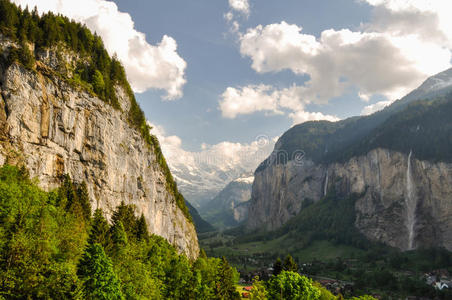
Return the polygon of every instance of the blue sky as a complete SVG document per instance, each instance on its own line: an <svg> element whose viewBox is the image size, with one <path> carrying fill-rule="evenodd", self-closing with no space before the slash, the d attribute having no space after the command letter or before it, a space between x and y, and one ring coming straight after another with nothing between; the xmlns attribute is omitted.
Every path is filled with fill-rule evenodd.
<svg viewBox="0 0 452 300"><path fill-rule="evenodd" d="M162 91L151 90L138 95L138 99L149 120L164 127L166 134L179 136L182 140L184 149L198 151L202 143L215 144L225 140L233 142L247 143L253 141L257 135L265 134L272 137L280 135L292 126L292 120L284 115L269 116L262 112L230 119L223 118L218 108L218 101L220 96L228 86L238 86L263 83L286 87L294 83L302 84L308 76L298 76L287 70L277 73L258 74L250 68L250 59L241 56L236 36L229 32L230 26L223 16L229 11L228 1L208 0L185 1L175 0L149 1L143 0L137 1L115 0L121 11L129 13L133 19L137 30L146 33L147 39L153 44L158 43L166 33L177 40L179 54L187 61L186 77L187 81L182 98L174 101L161 101ZM284 21L302 26L304 32L318 36L323 30L331 28L357 28L360 24L369 21L371 7L367 4L346 0L305 1L293 0L282 1L267 0L251 2L251 12L248 19L240 15L239 19L243 28L255 27L260 24L269 24ZM351 92L331 101L330 105L313 105L311 109L337 116L341 118L359 114L364 106L368 105Z"/></svg>

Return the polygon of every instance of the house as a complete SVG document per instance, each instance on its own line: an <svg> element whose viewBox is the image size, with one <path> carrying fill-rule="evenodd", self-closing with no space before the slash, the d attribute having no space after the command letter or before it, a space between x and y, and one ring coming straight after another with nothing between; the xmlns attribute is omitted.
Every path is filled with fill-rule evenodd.
<svg viewBox="0 0 452 300"><path fill-rule="evenodd" d="M434 286L436 289L441 290L446 289L444 288L448 289L449 287L446 283L439 281L441 282L436 282Z"/></svg>

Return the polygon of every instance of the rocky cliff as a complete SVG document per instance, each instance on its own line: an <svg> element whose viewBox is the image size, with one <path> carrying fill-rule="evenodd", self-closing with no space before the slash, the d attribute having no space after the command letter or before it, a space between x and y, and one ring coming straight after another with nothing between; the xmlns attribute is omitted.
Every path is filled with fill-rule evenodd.
<svg viewBox="0 0 452 300"><path fill-rule="evenodd" d="M331 188L339 195L361 194L360 198L355 202L356 218L355 226L369 239L383 242L391 246L406 250L421 247L442 246L452 251L452 164L428 162L416 159L415 154L410 157L409 153L402 153L384 149L376 149L363 156L355 157L344 163L315 164L307 159L302 165L291 161L285 165L281 164L269 166L262 171L256 173L256 178L253 186L252 199L247 226L249 230L264 227L268 230L278 229L301 210L303 202L320 200Z"/></svg>
<svg viewBox="0 0 452 300"><path fill-rule="evenodd" d="M16 63L7 66L3 63L0 72L0 139L0 163L22 164L29 170L31 177L37 178L41 187L48 190L58 187L62 174L69 174L75 181L87 183L93 208L102 208L109 217L114 208L123 201L127 204L135 204L137 214L143 213L147 221L150 232L162 236L191 258L196 258L199 250L195 228L177 205L175 197L167 187L167 178L159 163L154 150L127 121L127 113L130 108L130 99L122 88L117 87L116 92L121 108L116 109L81 87L68 82L54 73L63 58L66 65L77 59L75 54L67 55L50 51L42 51L36 55L38 59L33 71L29 70ZM3 56L11 45L7 40L1 40Z"/></svg>
<svg viewBox="0 0 452 300"><path fill-rule="evenodd" d="M276 144L274 152L256 171L246 228L250 231L263 229L272 230L280 228L312 202L317 202L331 192L338 199L359 195L350 214L355 214L354 226L370 240L377 241L405 250L426 247L444 247L452 251L452 121L450 117L452 110L452 71L448 70L429 79L419 88L383 111L367 117L353 118L338 122L309 122L295 126L285 133ZM435 89L422 87L430 86L433 81Z"/></svg>

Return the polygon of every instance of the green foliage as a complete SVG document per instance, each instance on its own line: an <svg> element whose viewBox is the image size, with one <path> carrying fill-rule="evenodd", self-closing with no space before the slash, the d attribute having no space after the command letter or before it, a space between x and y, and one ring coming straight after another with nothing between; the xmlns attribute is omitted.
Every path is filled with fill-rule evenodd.
<svg viewBox="0 0 452 300"><path fill-rule="evenodd" d="M97 243L101 245L105 248L110 245L109 226L107 221L105 218L101 209L96 209L93 216L93 220L91 226L88 241L89 244L93 244Z"/></svg>
<svg viewBox="0 0 452 300"><path fill-rule="evenodd" d="M351 300L377 300L377 299L369 295L363 295L365 296L353 297L349 299Z"/></svg>
<svg viewBox="0 0 452 300"><path fill-rule="evenodd" d="M84 218L88 221L91 219L91 205L88 191L87 187L86 182L83 181L81 184L76 186L76 194L78 201L80 204Z"/></svg>
<svg viewBox="0 0 452 300"><path fill-rule="evenodd" d="M63 181L61 186L58 191L59 195L59 205L65 207L67 211L69 211L76 216L80 217L80 220L84 220L84 223L89 223L91 218L91 206L88 192L87 187L85 181L81 184L73 183L69 175L63 175Z"/></svg>
<svg viewBox="0 0 452 300"><path fill-rule="evenodd" d="M80 284L75 272L75 265L70 263L81 255L80 251L86 238L86 234L83 230L84 226L79 227L82 231L74 230L73 224L78 220L66 211L64 207L58 206L58 193L46 193L39 189L34 182L28 179L28 174L24 169L8 166L0 167L0 283L0 294L6 298L75 298Z"/></svg>
<svg viewBox="0 0 452 300"><path fill-rule="evenodd" d="M371 246L366 238L358 231L354 225L356 216L355 209L355 203L360 195L353 195L342 197L337 194L335 190L330 190L325 198L315 203L300 211L298 215L285 224L281 229L274 233L276 237L287 233L303 241L305 246L309 245L312 241L319 240L328 240L338 244L352 245L362 249Z"/></svg>
<svg viewBox="0 0 452 300"><path fill-rule="evenodd" d="M276 276L280 274L282 272L283 268L282 262L280 258L278 257L274 263L273 266L273 275Z"/></svg>
<svg viewBox="0 0 452 300"><path fill-rule="evenodd" d="M452 123L449 117L452 111L452 92L437 98L416 101L404 101L398 102L384 110L366 117L355 117L337 122L320 121L306 122L293 127L282 135L278 142L279 147L277 152L260 165L257 171L264 169L272 162L283 164L292 159L300 150L307 157L318 163L343 162L355 156L363 155L373 149L384 148L406 153L412 150L417 157L424 160L452 162L452 155L449 150L452 146Z"/></svg>
<svg viewBox="0 0 452 300"><path fill-rule="evenodd" d="M116 254L120 253L120 251L128 245L128 241L126 232L125 231L124 227L121 221L117 221L112 225L111 230L111 240L113 245L113 249Z"/></svg>
<svg viewBox="0 0 452 300"><path fill-rule="evenodd" d="M235 284L238 280L238 274L234 273L234 269L230 267L230 266L225 257L223 257L219 266L219 270L217 275L216 288L216 295L221 299L234 299L241 298L235 288Z"/></svg>
<svg viewBox="0 0 452 300"><path fill-rule="evenodd" d="M409 105L402 111L388 118L387 121L373 131L366 137L349 149L346 157L352 156L367 152L378 147L395 150L404 153L408 153L412 150L417 159L450 162L452 161L452 155L450 150L452 146L452 121L450 117L452 110L452 93L441 98L414 102Z"/></svg>
<svg viewBox="0 0 452 300"><path fill-rule="evenodd" d="M112 262L106 255L101 244L91 244L86 249L78 266L77 274L83 282L83 295L85 299L124 299L121 290L119 281L113 270Z"/></svg>
<svg viewBox="0 0 452 300"><path fill-rule="evenodd" d="M179 255L173 246L161 237L148 234L146 223L143 216L138 217L134 216L134 207L123 203L117 207L112 216L113 226L108 225L101 209L95 210L92 220L88 223L76 207L81 207L79 199L84 197L83 187L77 188L68 175L64 177L60 188L51 192L45 192L38 188L35 181L29 180L27 170L4 165L0 170L0 298L11 299L198 299L236 299L235 283L238 279L238 273L225 259L209 258L202 256L195 262L191 262L183 255Z"/></svg>
<svg viewBox="0 0 452 300"><path fill-rule="evenodd" d="M35 8L31 14L28 9L22 10L7 0L0 0L0 33L19 44L18 48L10 47L6 64L10 65L14 62L20 63L28 69L34 69L36 55L40 50L58 47L58 51L63 51L61 47L77 53L80 57L75 70L67 67L65 62L60 61L63 70L58 73L56 69L52 75L58 76L69 83L76 84L96 95L116 109L121 109L115 90L115 86L122 87L130 98L130 108L128 112L128 120L131 126L140 133L147 146L152 147L159 163L166 177L168 191L173 194L177 205L182 211L188 220L192 220L183 197L179 192L161 151L157 138L150 134L144 113L138 104L126 76L124 68L114 55L112 59L106 50L100 37L90 32L86 27L63 16L54 14L50 12L40 16ZM34 45L36 54L30 51L29 45ZM67 73L72 73L72 76L67 77Z"/></svg>
<svg viewBox="0 0 452 300"><path fill-rule="evenodd" d="M27 69L32 70L34 66L35 60L35 58L32 52L31 52L27 43L23 41L21 41L21 45L18 51L18 61L20 61Z"/></svg>
<svg viewBox="0 0 452 300"><path fill-rule="evenodd" d="M287 271L297 272L298 270L298 266L291 255L289 253L284 260L283 267L284 270Z"/></svg>
<svg viewBox="0 0 452 300"><path fill-rule="evenodd" d="M111 221L114 225L120 223L123 228L129 237L136 237L136 231L138 220L135 215L135 206L131 205L127 205L122 201L113 213ZM113 230L114 226L111 229Z"/></svg>
<svg viewBox="0 0 452 300"><path fill-rule="evenodd" d="M94 74L93 75L92 85L93 85L94 92L99 95L100 93L101 95L105 88L105 84L104 79L102 74L99 70L95 70Z"/></svg>
<svg viewBox="0 0 452 300"><path fill-rule="evenodd" d="M320 290L314 286L312 280L304 276L299 275L298 273L287 271L282 271L279 275L271 278L268 284L268 291L271 299L303 299L310 300L319 299L321 294Z"/></svg>
<svg viewBox="0 0 452 300"><path fill-rule="evenodd" d="M268 293L265 286L264 282L260 281L258 276L257 276L253 278L252 291L251 289L250 294L249 298L251 299L258 300L266 300L268 297Z"/></svg>
<svg viewBox="0 0 452 300"><path fill-rule="evenodd" d="M136 238L140 241L148 239L149 235L147 224L145 218L143 214L142 214L140 218L138 220L136 224Z"/></svg>
<svg viewBox="0 0 452 300"><path fill-rule="evenodd" d="M337 297L334 295L319 283L318 282L314 282L313 285L320 291L320 295L319 300L343 300L342 294L341 296L340 293Z"/></svg>
<svg viewBox="0 0 452 300"><path fill-rule="evenodd" d="M215 229L210 223L209 223L202 218L197 210L187 201L186 200L186 205L193 220L196 230L197 233L203 233L216 230Z"/></svg>

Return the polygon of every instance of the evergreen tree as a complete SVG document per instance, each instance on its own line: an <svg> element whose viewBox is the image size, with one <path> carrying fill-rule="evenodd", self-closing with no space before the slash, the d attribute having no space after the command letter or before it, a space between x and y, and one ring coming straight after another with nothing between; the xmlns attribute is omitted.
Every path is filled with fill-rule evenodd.
<svg viewBox="0 0 452 300"><path fill-rule="evenodd" d="M121 221L117 221L110 229L111 233L111 242L112 240L114 254L117 254L121 252L128 244L128 240L127 235L124 229L124 227Z"/></svg>
<svg viewBox="0 0 452 300"><path fill-rule="evenodd" d="M283 270L287 271L298 272L298 266L291 255L289 253L284 260L283 266Z"/></svg>
<svg viewBox="0 0 452 300"><path fill-rule="evenodd" d="M95 93L102 96L103 93L105 88L105 84L104 79L102 74L99 70L95 70L92 82L94 90Z"/></svg>
<svg viewBox="0 0 452 300"><path fill-rule="evenodd" d="M86 299L109 299L124 299L121 290L119 281L113 270L112 262L105 253L103 247L99 244L90 244L86 249L77 267L77 273L79 277L83 282L83 294Z"/></svg>
<svg viewBox="0 0 452 300"><path fill-rule="evenodd" d="M19 49L19 60L23 65L27 69L31 70L34 68L35 60L34 53L32 53L26 40L24 39L25 40L21 40L21 45Z"/></svg>
<svg viewBox="0 0 452 300"><path fill-rule="evenodd" d="M148 240L149 238L149 233L147 225L146 220L143 214L142 214L140 218L138 220L136 224L136 228L135 232L137 240L141 241L144 240Z"/></svg>
<svg viewBox="0 0 452 300"><path fill-rule="evenodd" d="M283 268L282 262L280 258L278 257L274 264L273 265L273 275L276 276L277 276L282 272Z"/></svg>
<svg viewBox="0 0 452 300"><path fill-rule="evenodd" d="M91 217L91 205L88 191L86 182L83 181L77 188L76 193L79 202L81 206L84 217L86 221L89 221Z"/></svg>
<svg viewBox="0 0 452 300"><path fill-rule="evenodd" d="M89 244L93 244L97 243L101 245L105 248L109 245L110 241L109 234L109 226L107 221L103 215L103 211L100 209L96 209L94 213L89 236L88 241Z"/></svg>
<svg viewBox="0 0 452 300"><path fill-rule="evenodd" d="M240 294L236 291L235 286L234 270L229 264L225 257L222 257L220 265L218 266L218 270L216 284L216 295L218 299L240 299Z"/></svg>
<svg viewBox="0 0 452 300"><path fill-rule="evenodd" d="M135 215L135 207L132 205L127 205L122 201L121 203L116 209L113 213L111 220L112 223L115 224L120 221L121 221L128 236L135 236L135 234L137 219Z"/></svg>
<svg viewBox="0 0 452 300"><path fill-rule="evenodd" d="M62 183L59 189L60 198L58 199L60 200L58 204L62 207L64 207L67 211L74 210L74 207L77 203L77 197L71 178L68 174L64 174L63 177ZM81 211L81 206L80 209Z"/></svg>

